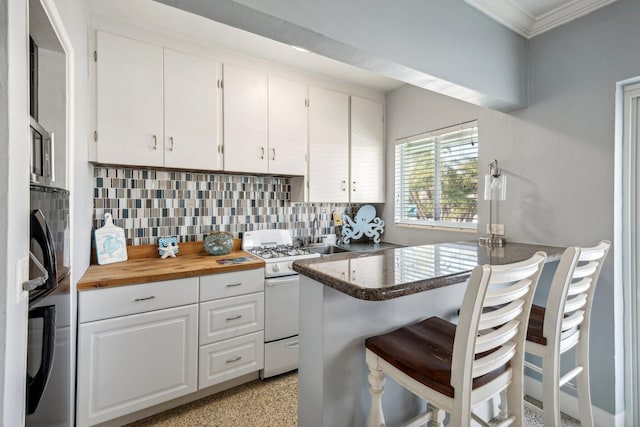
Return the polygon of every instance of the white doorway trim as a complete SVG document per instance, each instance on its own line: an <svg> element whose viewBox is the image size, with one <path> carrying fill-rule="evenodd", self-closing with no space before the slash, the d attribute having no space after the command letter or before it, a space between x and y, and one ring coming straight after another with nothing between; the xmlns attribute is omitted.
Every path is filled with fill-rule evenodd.
<svg viewBox="0 0 640 427"><path fill-rule="evenodd" d="M640 77L617 83L616 95L615 151L614 242L615 259L614 264L614 278L615 288L622 291L617 293L616 298L623 297L624 315L624 355L625 427L639 426L640 418L640 341L638 336L640 332L640 291L637 285L640 281L639 246L637 240L637 232L640 227L640 148L638 143L640 139Z"/></svg>

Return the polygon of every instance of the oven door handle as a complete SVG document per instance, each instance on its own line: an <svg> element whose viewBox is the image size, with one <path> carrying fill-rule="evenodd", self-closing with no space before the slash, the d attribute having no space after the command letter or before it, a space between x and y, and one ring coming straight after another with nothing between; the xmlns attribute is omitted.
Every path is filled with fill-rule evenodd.
<svg viewBox="0 0 640 427"><path fill-rule="evenodd" d="M279 278L273 278L265 279L265 286L268 287L282 286L291 284L295 284L294 285L299 283L299 277L296 273L296 275Z"/></svg>
<svg viewBox="0 0 640 427"><path fill-rule="evenodd" d="M32 261L36 267L42 274L42 276L23 282L22 286L24 291L31 291L46 283L49 277L48 271L46 269L38 260L36 256L29 250L29 255Z"/></svg>
<svg viewBox="0 0 640 427"><path fill-rule="evenodd" d="M55 325L55 319L56 311L54 305L35 308L29 311L29 319L43 318L43 331L41 357L41 361L40 366L36 374L32 378L27 372L26 391L26 413L30 414L34 413L41 399L46 387L53 366L56 330Z"/></svg>
<svg viewBox="0 0 640 427"><path fill-rule="evenodd" d="M57 278L56 271L57 265L55 249L53 238L47 224L43 213L39 210L32 211L30 226L30 231L31 237L41 248L43 252L43 260L42 264L47 272L49 276L39 288L43 290L49 290L54 288L57 284Z"/></svg>

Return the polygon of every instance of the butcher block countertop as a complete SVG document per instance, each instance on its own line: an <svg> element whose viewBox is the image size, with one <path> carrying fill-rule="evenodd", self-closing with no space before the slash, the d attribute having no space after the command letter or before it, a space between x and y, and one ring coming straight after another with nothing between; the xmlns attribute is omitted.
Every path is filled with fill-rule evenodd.
<svg viewBox="0 0 640 427"><path fill-rule="evenodd" d="M185 242L179 243L179 254L174 258L161 259L158 254L158 245L132 246L127 247L128 257L127 261L104 265L91 265L77 284L78 291L83 291L111 287L160 281L252 269L261 268L265 265L264 261L245 252L240 249L240 239L235 239L234 248L229 254L220 256L212 256L204 251L203 242ZM223 264L219 263L218 260L239 258L249 258L239 263Z"/></svg>

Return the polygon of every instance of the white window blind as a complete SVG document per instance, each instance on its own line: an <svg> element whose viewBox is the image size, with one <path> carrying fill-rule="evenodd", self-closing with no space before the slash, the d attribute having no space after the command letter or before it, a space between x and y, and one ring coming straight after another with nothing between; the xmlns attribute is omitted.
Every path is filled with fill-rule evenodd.
<svg viewBox="0 0 640 427"><path fill-rule="evenodd" d="M395 222L399 224L434 226L450 226L475 229L477 225L478 161L478 129L477 120L395 141L395 183L396 187L395 208Z"/></svg>

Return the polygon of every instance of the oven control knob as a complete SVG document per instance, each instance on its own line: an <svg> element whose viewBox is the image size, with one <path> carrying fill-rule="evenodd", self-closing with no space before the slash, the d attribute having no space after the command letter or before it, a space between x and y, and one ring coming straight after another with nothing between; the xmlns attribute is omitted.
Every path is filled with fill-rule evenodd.
<svg viewBox="0 0 640 427"><path fill-rule="evenodd" d="M272 267L272 271L275 272L279 272L280 268L279 268L278 264L273 264Z"/></svg>

